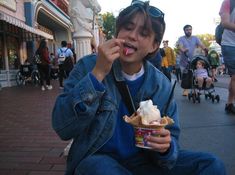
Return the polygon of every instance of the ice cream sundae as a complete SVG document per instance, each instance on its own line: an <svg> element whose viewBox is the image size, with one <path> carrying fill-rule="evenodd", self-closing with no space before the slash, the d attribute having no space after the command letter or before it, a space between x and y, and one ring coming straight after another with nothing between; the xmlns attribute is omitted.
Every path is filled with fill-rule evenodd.
<svg viewBox="0 0 235 175"><path fill-rule="evenodd" d="M125 115L124 117L123 117L125 121L133 126L135 130L136 146L138 147L151 149L147 144L145 141L145 137L152 134L153 130L160 129L168 125L170 125L174 123L173 119L169 118L171 117L165 116L161 117L160 111L159 110L155 104L154 106L152 100L147 100L145 101L140 102L140 105L136 112L129 117Z"/></svg>

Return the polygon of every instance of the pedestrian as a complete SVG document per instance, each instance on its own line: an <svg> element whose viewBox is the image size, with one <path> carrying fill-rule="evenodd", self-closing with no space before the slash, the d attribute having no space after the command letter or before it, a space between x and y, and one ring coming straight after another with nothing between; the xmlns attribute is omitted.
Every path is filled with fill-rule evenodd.
<svg viewBox="0 0 235 175"><path fill-rule="evenodd" d="M192 26L187 24L183 28L183 32L184 30L185 35L180 37L178 40L178 45L180 53L181 60L180 63L181 67L181 71L184 72L184 69L187 69L189 65L189 63L192 59L194 55L195 52L194 52L197 47L199 47L205 51L207 54L207 49L203 44L200 39L196 36L193 36L192 33ZM183 96L188 96L188 89L183 89Z"/></svg>
<svg viewBox="0 0 235 175"><path fill-rule="evenodd" d="M73 68L74 62L74 58L73 53L70 48L67 47L67 43L66 41L62 41L61 44L61 49L60 47L57 51L57 55L59 68L59 83L60 89L62 89L64 88L63 81L65 79L69 76L70 72Z"/></svg>
<svg viewBox="0 0 235 175"><path fill-rule="evenodd" d="M164 13L157 8L148 4L150 2L134 1L131 5L122 10L116 20L116 32L115 37L98 46L97 54L88 55L80 59L74 68L65 84L64 92L57 97L53 110L52 117L52 123L53 127L59 136L64 140L74 139L67 160L67 167L66 174L103 175L122 175L139 174L137 175L170 174L178 175L187 174L205 174L222 175L226 174L223 163L218 158L211 154L180 150L178 141L180 130L177 104L174 99L171 100L166 112L166 114L176 122L168 128L163 128L156 131L155 135L150 135L146 137L147 144L153 149L145 149L136 147L134 139L134 128L123 120L124 115L130 116L133 112L129 112L125 102L119 91L117 84L122 80L128 87L135 106L146 99L151 99L154 105L157 105L162 113L169 98L172 86L170 81L146 59L154 54L159 48L165 30Z"/></svg>
<svg viewBox="0 0 235 175"><path fill-rule="evenodd" d="M39 72L40 78L41 91L45 91L45 87L49 90L51 90L53 88L50 81L50 62L49 53L46 40L44 39L42 39L39 45L39 47L36 51L36 55L39 55L40 61L41 62L37 62L37 67ZM44 83L44 82L46 82L46 87Z"/></svg>
<svg viewBox="0 0 235 175"><path fill-rule="evenodd" d="M168 45L169 40L168 42L168 40L164 40L163 42L163 46L162 50L163 49L165 54L162 59L162 70L165 75L169 78L170 81L171 79L171 75L173 68L174 70L175 62L176 62L175 57L174 50L170 47Z"/></svg>
<svg viewBox="0 0 235 175"><path fill-rule="evenodd" d="M165 52L165 55L168 61L168 64L169 72L172 73L172 69L173 70L176 63L176 57L173 49L168 45L169 41L168 40L164 40L163 43L163 48Z"/></svg>
<svg viewBox="0 0 235 175"><path fill-rule="evenodd" d="M219 13L221 18L221 24L223 25L224 29L221 43L222 53L225 65L228 70L228 74L231 76L228 91L228 98L225 107L225 111L228 113L235 114L234 100L235 98L235 31L235 5L235 1L233 0L223 0ZM231 13L230 14L230 9L231 9ZM230 8L231 7L232 7L234 8Z"/></svg>
<svg viewBox="0 0 235 175"><path fill-rule="evenodd" d="M219 55L216 50L210 50L207 57L210 64L211 70L211 72L212 80L215 82L219 81L216 79L217 69L220 64L220 59Z"/></svg>
<svg viewBox="0 0 235 175"><path fill-rule="evenodd" d="M179 53L176 53L176 63L174 71L177 81L178 82L182 81L181 80L182 72L181 74L180 63L180 58Z"/></svg>

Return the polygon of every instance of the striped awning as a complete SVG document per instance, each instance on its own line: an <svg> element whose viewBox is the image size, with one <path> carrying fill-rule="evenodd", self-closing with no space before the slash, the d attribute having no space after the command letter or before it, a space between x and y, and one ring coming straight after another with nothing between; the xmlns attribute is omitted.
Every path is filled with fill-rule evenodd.
<svg viewBox="0 0 235 175"><path fill-rule="evenodd" d="M37 29L27 25L23 22L16 18L4 13L0 11L0 20L2 20L6 22L21 28L29 32L34 34L39 35L47 39L53 40L53 35L47 33L39 29Z"/></svg>

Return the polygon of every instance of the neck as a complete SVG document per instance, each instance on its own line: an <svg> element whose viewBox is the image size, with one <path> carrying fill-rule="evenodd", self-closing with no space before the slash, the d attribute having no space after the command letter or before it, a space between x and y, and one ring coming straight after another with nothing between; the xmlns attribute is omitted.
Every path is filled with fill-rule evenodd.
<svg viewBox="0 0 235 175"><path fill-rule="evenodd" d="M142 62L136 63L125 63L127 62L123 63L123 62L121 63L123 72L124 72L129 75L132 75L139 72L141 69L143 64Z"/></svg>

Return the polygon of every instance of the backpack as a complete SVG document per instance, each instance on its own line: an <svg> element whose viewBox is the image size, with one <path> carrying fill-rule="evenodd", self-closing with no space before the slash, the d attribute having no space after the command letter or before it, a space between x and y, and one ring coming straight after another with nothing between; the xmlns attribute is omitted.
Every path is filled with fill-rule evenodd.
<svg viewBox="0 0 235 175"><path fill-rule="evenodd" d="M70 56L66 57L66 51L69 49L67 48L64 52L61 48L60 50L61 52L58 57L58 63L62 65L63 65L63 69L66 71L70 72L73 68L73 62L71 57Z"/></svg>
<svg viewBox="0 0 235 175"><path fill-rule="evenodd" d="M224 29L224 28L221 23L220 21L220 24L216 26L215 32L215 36L216 44L217 42L220 46L221 44L222 36ZM230 15L235 5L235 2L234 4L233 0L230 0Z"/></svg>
<svg viewBox="0 0 235 175"><path fill-rule="evenodd" d="M60 64L64 64L64 62L66 58L66 51L69 49L67 48L64 52L61 48L60 51L60 53L58 57L58 63Z"/></svg>

